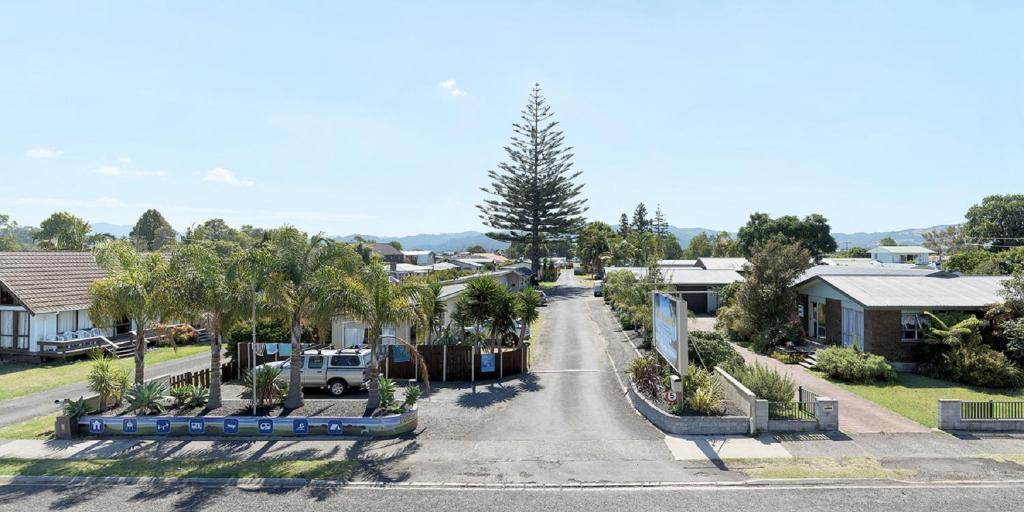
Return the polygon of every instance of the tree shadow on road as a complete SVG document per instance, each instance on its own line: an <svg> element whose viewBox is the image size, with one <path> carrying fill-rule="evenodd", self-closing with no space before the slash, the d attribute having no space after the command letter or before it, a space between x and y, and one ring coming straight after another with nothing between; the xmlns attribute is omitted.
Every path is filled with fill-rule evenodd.
<svg viewBox="0 0 1024 512"><path fill-rule="evenodd" d="M510 401L522 393L531 393L543 389L536 376L531 374L524 374L515 379L493 382L486 385L480 385L459 395L455 403L461 407L475 409L484 409L500 403Z"/></svg>

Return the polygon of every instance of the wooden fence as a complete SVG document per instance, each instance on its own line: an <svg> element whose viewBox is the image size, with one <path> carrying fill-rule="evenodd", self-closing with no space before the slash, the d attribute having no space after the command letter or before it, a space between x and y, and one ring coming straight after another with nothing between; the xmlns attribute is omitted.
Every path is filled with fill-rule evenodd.
<svg viewBox="0 0 1024 512"><path fill-rule="evenodd" d="M189 371L179 374L169 376L169 387L173 389L178 387L191 385L209 387L211 376L211 371L209 368L192 372ZM237 363L232 361L221 365L221 381L226 382L234 378L237 372Z"/></svg>
<svg viewBox="0 0 1024 512"><path fill-rule="evenodd" d="M426 366L431 382L466 381L487 380L514 375L528 371L528 347L511 349L506 348L499 352L494 352L489 348L478 348L461 346L421 345L416 347ZM391 379L418 379L420 371L411 356L406 353L406 347L386 346L386 356L381 363L380 372ZM488 364L488 371L484 371L483 363L493 355L493 367Z"/></svg>

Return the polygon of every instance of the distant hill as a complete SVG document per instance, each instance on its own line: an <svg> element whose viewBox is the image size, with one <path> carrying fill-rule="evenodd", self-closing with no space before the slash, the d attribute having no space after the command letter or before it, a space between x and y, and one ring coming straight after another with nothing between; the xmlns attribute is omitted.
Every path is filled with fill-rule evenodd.
<svg viewBox="0 0 1024 512"><path fill-rule="evenodd" d="M393 241L398 241L404 249L410 250L415 249L437 251L451 251L462 250L474 245L480 245L489 251L508 249L509 244L488 238L485 234L475 231L467 231L456 233L425 234L397 237L352 234L347 236L335 237L338 241L353 242L358 235L366 240L373 240L378 242L387 243Z"/></svg>
<svg viewBox="0 0 1024 512"><path fill-rule="evenodd" d="M948 228L948 225L939 225L927 228L912 228L895 231L881 232L834 233L833 235L840 249L845 249L847 244L851 247L857 246L867 248L871 248L876 247L882 238L891 237L900 245L919 245L923 243L923 236L926 232Z"/></svg>
<svg viewBox="0 0 1024 512"><path fill-rule="evenodd" d="M118 238L127 237L133 228L133 226L119 225L101 222L91 224L93 234L106 233Z"/></svg>

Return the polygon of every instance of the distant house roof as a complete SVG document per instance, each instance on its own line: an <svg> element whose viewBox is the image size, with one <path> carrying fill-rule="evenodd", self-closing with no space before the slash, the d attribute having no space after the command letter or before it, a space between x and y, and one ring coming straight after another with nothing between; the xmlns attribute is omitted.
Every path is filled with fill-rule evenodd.
<svg viewBox="0 0 1024 512"><path fill-rule="evenodd" d="M723 285L745 280L740 274L733 270L708 270L700 268L663 268L658 271L665 282L673 285L690 286L705 286ZM646 277L648 269L644 267L607 267L606 274L616 271L623 270L631 272L638 278Z"/></svg>
<svg viewBox="0 0 1024 512"><path fill-rule="evenodd" d="M372 251L382 256L399 256L403 253L397 249L393 246L389 244L383 243L373 243L369 245Z"/></svg>
<svg viewBox="0 0 1024 512"><path fill-rule="evenodd" d="M440 271L445 270L458 269L460 266L447 262L441 262L430 265L429 268L434 271Z"/></svg>
<svg viewBox="0 0 1024 512"><path fill-rule="evenodd" d="M429 250L401 250L400 252L405 256L417 256L434 254L434 252Z"/></svg>
<svg viewBox="0 0 1024 512"><path fill-rule="evenodd" d="M818 276L861 276L920 277L951 277L955 275L941 270L925 268L919 268L912 265L888 266L847 266L817 265L809 268L794 281L794 285L798 285Z"/></svg>
<svg viewBox="0 0 1024 512"><path fill-rule="evenodd" d="M509 259L501 255L494 253L473 253L470 258L473 259L482 259L490 261L500 265L506 263L510 260Z"/></svg>
<svg viewBox="0 0 1024 512"><path fill-rule="evenodd" d="M461 293L466 289L467 285L466 283L455 283L451 284L447 284L442 286L440 296L441 299L445 299L450 298L457 295Z"/></svg>
<svg viewBox="0 0 1024 512"><path fill-rule="evenodd" d="M476 268L481 267L492 262L489 260L481 259L459 258L450 260L459 266L463 266L467 267Z"/></svg>
<svg viewBox="0 0 1024 512"><path fill-rule="evenodd" d="M697 260L693 259L689 259L669 260L658 260L658 265L662 267L693 267L697 265Z"/></svg>
<svg viewBox="0 0 1024 512"><path fill-rule="evenodd" d="M423 266L405 263L396 263L394 271L400 273L425 273L430 272L431 268L427 266Z"/></svg>
<svg viewBox="0 0 1024 512"><path fill-rule="evenodd" d="M1004 301L1000 293L1008 276L969 276L944 278L940 277L910 276L821 275L813 278L826 283L865 307L880 308L919 308L948 309L982 309Z"/></svg>
<svg viewBox="0 0 1024 512"><path fill-rule="evenodd" d="M883 253L887 253L899 255L927 255L934 254L934 251L921 246L880 246L870 250L869 254Z"/></svg>
<svg viewBox="0 0 1024 512"><path fill-rule="evenodd" d="M517 272L526 277L532 277L535 273L532 269L532 264L529 262L519 262L511 264L502 266L501 269L508 270L512 270Z"/></svg>
<svg viewBox="0 0 1024 512"><path fill-rule="evenodd" d="M749 262L746 258L740 257L704 257L696 259L696 265L709 270L725 270L744 271Z"/></svg>
<svg viewBox="0 0 1024 512"><path fill-rule="evenodd" d="M880 265L881 263L874 259L870 258L822 258L821 261L822 265L844 266L871 267Z"/></svg>
<svg viewBox="0 0 1024 512"><path fill-rule="evenodd" d="M92 254L87 252L0 252L0 283L5 287L33 314L37 314L86 309L91 305L88 289L90 284L99 279L106 277L105 271L100 268Z"/></svg>

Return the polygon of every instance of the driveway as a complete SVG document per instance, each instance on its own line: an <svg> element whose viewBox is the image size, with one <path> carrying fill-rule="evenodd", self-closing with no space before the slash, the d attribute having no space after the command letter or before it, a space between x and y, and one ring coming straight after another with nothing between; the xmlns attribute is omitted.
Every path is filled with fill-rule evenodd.
<svg viewBox="0 0 1024 512"><path fill-rule="evenodd" d="M68 398L75 399L79 397L91 394L85 382L81 382L58 387L46 391L9 400L0 401L0 427L24 421L55 412L54 401ZM198 370L209 366L210 357L209 353L204 353L146 367L147 377L162 377L184 372Z"/></svg>
<svg viewBox="0 0 1024 512"><path fill-rule="evenodd" d="M839 400L839 422L840 430L849 433L873 433L930 432L931 429L909 419L875 403L865 399L811 373L801 366L785 364L773 358L757 354L738 345L733 345L747 363L767 365L792 378L795 383L819 395Z"/></svg>

